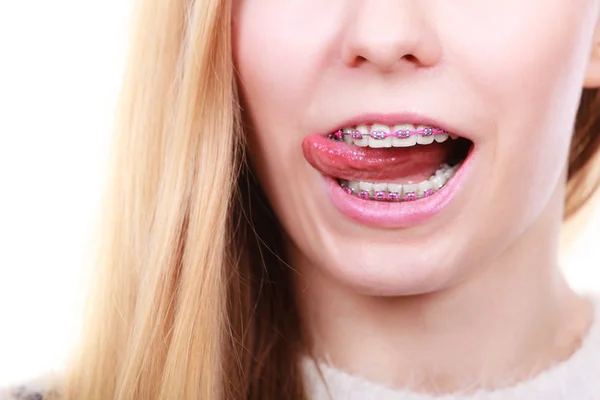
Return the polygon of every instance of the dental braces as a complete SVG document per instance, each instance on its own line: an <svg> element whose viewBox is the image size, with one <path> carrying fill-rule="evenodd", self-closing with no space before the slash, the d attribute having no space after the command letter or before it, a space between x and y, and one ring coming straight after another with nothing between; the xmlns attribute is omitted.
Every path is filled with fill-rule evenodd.
<svg viewBox="0 0 600 400"><path fill-rule="evenodd" d="M378 140L382 140L391 137L401 139L407 139L415 135L419 135L426 137L443 134L448 134L446 130L431 128L425 128L418 130L400 130L390 133L383 131L373 131L368 134L364 134L357 130L353 130L349 132L344 132L339 130L329 135L329 138L334 139L342 140L344 136L349 136L353 139L362 139L366 136Z"/></svg>
<svg viewBox="0 0 600 400"><path fill-rule="evenodd" d="M436 190L432 189L427 190L421 195L415 192L409 192L402 195L396 192L377 191L373 196L370 191L363 190L357 192L353 189L347 186L342 185L345 191L350 195L354 195L361 199L366 200L388 201L391 202L407 202L414 201L420 199L429 197L436 193Z"/></svg>

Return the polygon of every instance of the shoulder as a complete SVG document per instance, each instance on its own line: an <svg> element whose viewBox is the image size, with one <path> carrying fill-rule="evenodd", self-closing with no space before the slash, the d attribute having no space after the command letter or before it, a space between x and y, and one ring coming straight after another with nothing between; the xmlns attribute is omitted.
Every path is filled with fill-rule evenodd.
<svg viewBox="0 0 600 400"><path fill-rule="evenodd" d="M56 385L56 377L53 375L47 375L21 384L15 385L4 388L0 388L0 400L62 400L59 391L55 389Z"/></svg>

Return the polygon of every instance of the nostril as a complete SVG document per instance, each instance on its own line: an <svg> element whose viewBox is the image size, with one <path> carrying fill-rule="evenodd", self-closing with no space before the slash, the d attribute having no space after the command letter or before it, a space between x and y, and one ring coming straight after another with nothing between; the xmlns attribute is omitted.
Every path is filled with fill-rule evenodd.
<svg viewBox="0 0 600 400"><path fill-rule="evenodd" d="M403 59L406 61L412 63L419 63L419 61L417 57L411 54L408 54L403 57Z"/></svg>
<svg viewBox="0 0 600 400"><path fill-rule="evenodd" d="M346 64L351 67L360 67L369 64L373 64L382 69L388 70L394 68L400 64L407 64L419 66L424 64L422 60L417 55L407 52L405 55L397 54L391 57L392 53L383 51L376 52L372 50L371 54L363 55L357 54Z"/></svg>
<svg viewBox="0 0 600 400"><path fill-rule="evenodd" d="M354 59L354 66L359 66L364 64L368 62L368 60L366 57L359 55Z"/></svg>

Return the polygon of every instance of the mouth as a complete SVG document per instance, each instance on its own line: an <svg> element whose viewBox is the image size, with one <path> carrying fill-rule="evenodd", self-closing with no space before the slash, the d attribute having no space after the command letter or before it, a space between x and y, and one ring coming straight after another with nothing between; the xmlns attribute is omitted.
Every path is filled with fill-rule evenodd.
<svg viewBox="0 0 600 400"><path fill-rule="evenodd" d="M390 218L395 221L392 225L407 225L406 218L400 220L390 214L417 214L435 209L439 211L439 207L432 207L433 203L441 203L443 199L441 194L447 186L451 185L459 171L473 152L474 144L471 140L441 127L406 123L393 125L373 123L348 126L330 133L309 135L303 142L304 155L308 162L333 185L347 198L333 200L336 205L352 217L372 223ZM373 215L377 210L386 215Z"/></svg>

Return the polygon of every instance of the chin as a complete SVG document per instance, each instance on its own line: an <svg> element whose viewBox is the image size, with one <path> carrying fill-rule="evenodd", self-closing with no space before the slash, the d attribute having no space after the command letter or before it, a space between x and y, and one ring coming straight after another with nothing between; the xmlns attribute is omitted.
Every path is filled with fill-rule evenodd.
<svg viewBox="0 0 600 400"><path fill-rule="evenodd" d="M474 255L465 239L458 242L442 235L426 235L422 237L416 234L413 238L406 238L402 232L388 232L387 239L370 240L368 235L362 237L351 237L335 229L319 237L323 239L323 246L319 247L300 239L302 250L298 250L310 258L309 263L316 266L313 270L319 277L344 290L350 290L363 295L382 296L406 296L427 294L441 290L461 281L468 272L476 269Z"/></svg>

